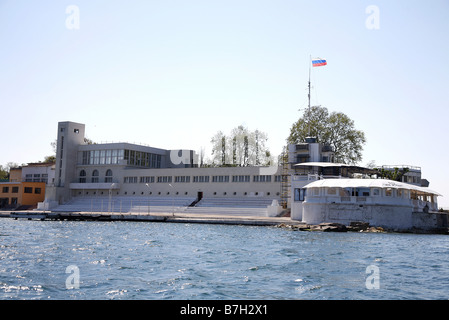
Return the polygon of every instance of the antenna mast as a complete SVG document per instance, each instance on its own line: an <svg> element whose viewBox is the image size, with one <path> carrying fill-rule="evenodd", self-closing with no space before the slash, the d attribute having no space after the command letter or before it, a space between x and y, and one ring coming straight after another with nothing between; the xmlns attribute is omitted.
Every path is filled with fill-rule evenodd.
<svg viewBox="0 0 449 320"><path fill-rule="evenodd" d="M310 136L311 132L311 118L310 120L311 112L311 103L310 105L311 97L311 80L310 82L311 74L311 56L310 54L309 65L309 72L308 89L308 109L309 115L308 113L309 119L309 125L308 132L308 136Z"/></svg>

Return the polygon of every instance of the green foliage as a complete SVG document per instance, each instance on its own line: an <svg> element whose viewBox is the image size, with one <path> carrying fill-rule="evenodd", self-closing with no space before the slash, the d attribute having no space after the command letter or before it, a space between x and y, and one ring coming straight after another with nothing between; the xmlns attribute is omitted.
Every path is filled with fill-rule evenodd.
<svg viewBox="0 0 449 320"><path fill-rule="evenodd" d="M363 131L355 129L354 121L345 114L341 112L334 112L330 113L326 107L313 106L310 111L306 110L301 118L292 125L289 137L287 139L287 143L292 144L304 142L306 137L310 136L317 138L317 142L326 143L333 147L335 154L335 162L350 164L357 164L362 158L363 145L367 142Z"/></svg>
<svg viewBox="0 0 449 320"><path fill-rule="evenodd" d="M0 180L8 180L9 178L9 171L5 170L7 169L5 168L1 165L0 166Z"/></svg>
<svg viewBox="0 0 449 320"><path fill-rule="evenodd" d="M400 169L396 167L395 169L394 167L394 171L384 169L384 168L377 169L379 168L377 168L373 169L379 171L380 176L383 178L387 179L401 182L402 181L402 177L410 170L408 168L404 168Z"/></svg>
<svg viewBox="0 0 449 320"><path fill-rule="evenodd" d="M270 152L266 146L266 142L268 139L267 134L259 130L251 131L243 125L241 125L231 130L230 134L226 135L221 131L219 131L211 138L212 150L212 158L209 164L211 166L248 166L271 165L274 163Z"/></svg>

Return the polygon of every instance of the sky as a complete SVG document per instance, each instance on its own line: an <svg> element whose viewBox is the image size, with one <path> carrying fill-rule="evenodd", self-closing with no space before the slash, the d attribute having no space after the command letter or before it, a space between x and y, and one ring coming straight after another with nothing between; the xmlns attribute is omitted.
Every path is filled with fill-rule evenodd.
<svg viewBox="0 0 449 320"><path fill-rule="evenodd" d="M129 142L167 149L211 150L210 138L218 131L228 133L239 124L265 132L269 139L267 145L274 156L280 153L293 123L300 117L307 106L307 87L310 57L326 59L328 65L311 69L312 105L321 105L330 111L343 112L353 119L356 128L365 132L367 140L360 165L373 161L378 165L409 165L422 167L422 176L430 181L430 187L443 195L439 200L440 206L449 208L448 138L449 80L449 2L445 0L418 1L408 0L348 0L344 1L256 0L150 0L142 1L56 0L52 1L0 0L0 79L1 143L0 164L36 162L53 153L51 144L56 138L58 121L72 121L86 124L86 137L96 142Z"/></svg>

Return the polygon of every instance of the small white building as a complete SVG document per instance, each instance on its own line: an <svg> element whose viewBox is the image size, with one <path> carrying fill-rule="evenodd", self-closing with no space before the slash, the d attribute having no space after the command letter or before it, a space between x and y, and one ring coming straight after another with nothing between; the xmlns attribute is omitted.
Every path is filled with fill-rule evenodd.
<svg viewBox="0 0 449 320"><path fill-rule="evenodd" d="M55 178L55 163L28 163L28 165L22 167L22 182L44 182L48 185L53 185Z"/></svg>
<svg viewBox="0 0 449 320"><path fill-rule="evenodd" d="M438 213L437 198L440 194L426 187L422 187L410 184L383 179L324 179L311 182L300 188L295 188L294 204L291 215L292 219L299 220L308 224L319 224L325 222L335 222L347 225L356 221L368 222L369 225L404 231L420 230L427 231L447 230L448 223L446 214Z"/></svg>

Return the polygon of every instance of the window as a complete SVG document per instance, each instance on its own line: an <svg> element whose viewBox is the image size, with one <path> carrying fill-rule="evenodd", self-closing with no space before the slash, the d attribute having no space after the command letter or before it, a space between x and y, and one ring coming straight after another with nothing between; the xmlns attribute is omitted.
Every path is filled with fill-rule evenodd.
<svg viewBox="0 0 449 320"><path fill-rule="evenodd" d="M209 182L209 176L194 176L193 179L194 184L195 182L204 183L202 182L207 183Z"/></svg>
<svg viewBox="0 0 449 320"><path fill-rule="evenodd" d="M86 183L86 172L85 170L81 170L79 176L79 183Z"/></svg>
<svg viewBox="0 0 449 320"><path fill-rule="evenodd" d="M35 189L34 193L37 194L41 194L41 188L35 188Z"/></svg>
<svg viewBox="0 0 449 320"><path fill-rule="evenodd" d="M255 175L253 178L253 182L271 182L271 175Z"/></svg>
<svg viewBox="0 0 449 320"><path fill-rule="evenodd" d="M143 167L154 168L160 168L161 164L162 156L160 155L145 152L130 150L121 150L122 152L124 151L124 155L123 159L125 159L128 165ZM114 154L112 154L113 159L114 158Z"/></svg>
<svg viewBox="0 0 449 320"><path fill-rule="evenodd" d="M108 169L106 172L105 178L105 182L108 183L112 182L113 176L112 178L113 174L113 173L111 169Z"/></svg>
<svg viewBox="0 0 449 320"><path fill-rule="evenodd" d="M106 150L105 153L106 156L105 161L106 164L111 164L111 157L112 151L110 150Z"/></svg>
<svg viewBox="0 0 449 320"><path fill-rule="evenodd" d="M310 190L310 194L314 196L319 196L320 192L319 188L311 188Z"/></svg>
<svg viewBox="0 0 449 320"><path fill-rule="evenodd" d="M250 175L241 175L237 176L233 176L232 178L232 182L250 182Z"/></svg>
<svg viewBox="0 0 449 320"><path fill-rule="evenodd" d="M372 191L372 195L375 196L379 196L380 194L380 189L376 188L373 188Z"/></svg>
<svg viewBox="0 0 449 320"><path fill-rule="evenodd" d="M190 176L176 176L175 178L175 182L185 183L189 183L190 181Z"/></svg>
<svg viewBox="0 0 449 320"><path fill-rule="evenodd" d="M306 189L299 188L295 188L294 191L294 201L304 201L305 193L306 193Z"/></svg>
<svg viewBox="0 0 449 320"><path fill-rule="evenodd" d="M24 189L24 193L32 193L32 187L25 187Z"/></svg>
<svg viewBox="0 0 449 320"><path fill-rule="evenodd" d="M140 183L154 183L155 179L154 176L144 176L140 177Z"/></svg>
<svg viewBox="0 0 449 320"><path fill-rule="evenodd" d="M12 193L18 193L19 191L19 187L15 186L16 187L12 187Z"/></svg>
<svg viewBox="0 0 449 320"><path fill-rule="evenodd" d="M340 191L340 196L343 197L350 197L352 194L352 188L341 188Z"/></svg>
<svg viewBox="0 0 449 320"><path fill-rule="evenodd" d="M212 178L212 182L229 182L229 176L225 176L221 175L219 176L213 176Z"/></svg>
<svg viewBox="0 0 449 320"><path fill-rule="evenodd" d="M5 193L9 193L9 187L3 187L2 192Z"/></svg>
<svg viewBox="0 0 449 320"><path fill-rule="evenodd" d="M99 163L101 164L105 164L106 152L106 150L100 150L100 154Z"/></svg>
<svg viewBox="0 0 449 320"><path fill-rule="evenodd" d="M124 177L124 183L137 183L137 177Z"/></svg>
<svg viewBox="0 0 449 320"><path fill-rule="evenodd" d="M331 188L327 188L327 194L330 195L336 195L337 193L337 189L334 187L329 187Z"/></svg>
<svg viewBox="0 0 449 320"><path fill-rule="evenodd" d="M100 161L100 152L101 151L97 150L90 153L93 155L93 162L90 164L93 164L98 165Z"/></svg>
<svg viewBox="0 0 449 320"><path fill-rule="evenodd" d="M405 189L403 189L403 192L404 198L409 199L410 197L409 190Z"/></svg>
<svg viewBox="0 0 449 320"><path fill-rule="evenodd" d="M157 178L157 183L171 183L172 181L172 177L170 176L160 176L158 177Z"/></svg>
<svg viewBox="0 0 449 320"><path fill-rule="evenodd" d="M385 191L385 196L390 197L392 197L392 188L387 188Z"/></svg>
<svg viewBox="0 0 449 320"><path fill-rule="evenodd" d="M124 160L124 150L112 149L104 150L83 151L82 154L82 165L105 164L119 164L120 160ZM126 156L129 157L129 150Z"/></svg>
<svg viewBox="0 0 449 320"><path fill-rule="evenodd" d="M362 197L366 197L370 196L370 189L368 188L356 188L355 191L355 196Z"/></svg>
<svg viewBox="0 0 449 320"><path fill-rule="evenodd" d="M92 177L91 182L94 183L98 183L99 181L99 174L98 170L94 170L92 174Z"/></svg>

